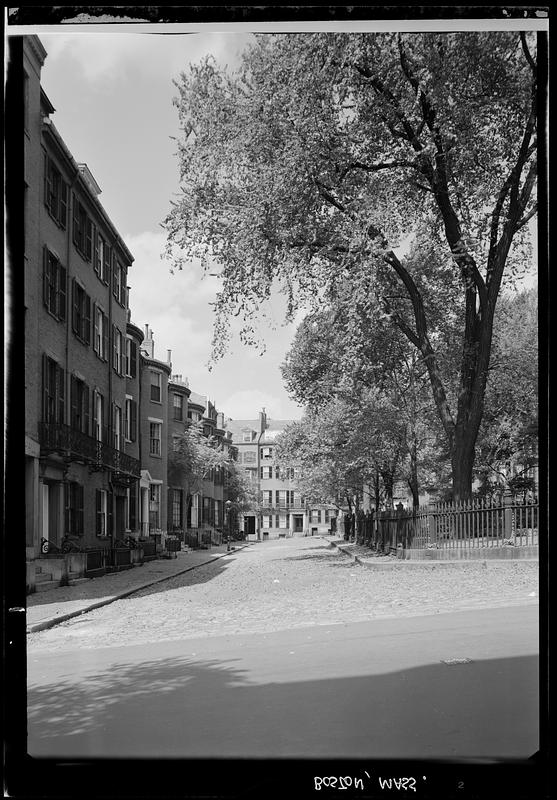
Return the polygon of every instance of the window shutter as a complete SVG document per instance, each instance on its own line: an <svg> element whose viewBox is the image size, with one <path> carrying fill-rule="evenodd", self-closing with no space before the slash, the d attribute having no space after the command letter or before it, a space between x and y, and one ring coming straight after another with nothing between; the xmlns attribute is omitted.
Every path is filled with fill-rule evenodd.
<svg viewBox="0 0 557 800"><path fill-rule="evenodd" d="M78 415L77 402L77 389L75 376L71 375L70 378L70 424L72 428L76 429L76 423Z"/></svg>
<svg viewBox="0 0 557 800"><path fill-rule="evenodd" d="M49 308L49 288L48 265L48 251L45 246L43 249L43 301L46 307Z"/></svg>
<svg viewBox="0 0 557 800"><path fill-rule="evenodd" d="M89 389L87 385L84 385L84 393L83 398L84 408L83 412L84 428L83 432L89 436L90 434L90 412L91 394Z"/></svg>
<svg viewBox="0 0 557 800"><path fill-rule="evenodd" d="M120 304L124 307L126 304L126 286L127 280L126 269L122 266L120 269Z"/></svg>
<svg viewBox="0 0 557 800"><path fill-rule="evenodd" d="M77 199L75 193L72 192L72 233L73 241L76 246L79 246L79 227L78 208L78 204Z"/></svg>
<svg viewBox="0 0 557 800"><path fill-rule="evenodd" d="M126 360L125 343L126 341L123 334L119 330L118 334L120 341L120 357L119 372L122 376L126 374L125 364Z"/></svg>
<svg viewBox="0 0 557 800"><path fill-rule="evenodd" d="M112 537L113 531L113 492L107 492L107 535Z"/></svg>
<svg viewBox="0 0 557 800"><path fill-rule="evenodd" d="M59 221L63 228L66 228L67 220L68 191L68 186L61 178L60 183L60 206Z"/></svg>
<svg viewBox="0 0 557 800"><path fill-rule="evenodd" d="M96 489L96 520L95 531L97 536L101 536L103 534L102 527L102 494L101 490Z"/></svg>
<svg viewBox="0 0 557 800"><path fill-rule="evenodd" d="M102 265L99 259L99 234L95 227L94 236L94 246L93 261L94 271L100 276L102 269Z"/></svg>
<svg viewBox="0 0 557 800"><path fill-rule="evenodd" d="M92 249L93 225L89 217L86 217L86 230L85 251L88 262L92 257Z"/></svg>
<svg viewBox="0 0 557 800"><path fill-rule="evenodd" d="M111 357L112 367L115 368L116 358L116 343L115 339L116 335L115 325L112 323L111 330Z"/></svg>
<svg viewBox="0 0 557 800"><path fill-rule="evenodd" d="M109 336L108 323L108 319L103 312L102 317L102 354L101 352L102 357L105 361L108 360L109 354L109 344L108 340Z"/></svg>
<svg viewBox="0 0 557 800"><path fill-rule="evenodd" d="M72 281L72 330L76 333L80 333L77 328L78 310L78 300L77 295L78 295L75 277Z"/></svg>
<svg viewBox="0 0 557 800"><path fill-rule="evenodd" d="M119 269L115 254L113 252L112 257L112 291L114 296L119 299L117 292L117 285L118 269Z"/></svg>
<svg viewBox="0 0 557 800"><path fill-rule="evenodd" d="M66 288L67 284L67 272L65 268L58 263L59 286L58 301L58 315L60 320L65 321L66 317L66 298L67 292Z"/></svg>
<svg viewBox="0 0 557 800"><path fill-rule="evenodd" d="M42 375L43 397L43 422L50 422L48 415L48 400L49 396L48 377L48 357L43 352L42 361Z"/></svg>
<svg viewBox="0 0 557 800"><path fill-rule="evenodd" d="M104 250L103 276L103 280L106 284L110 282L110 272L111 258L112 248L105 243Z"/></svg>
<svg viewBox="0 0 557 800"><path fill-rule="evenodd" d="M82 324L83 325L82 338L88 344L90 344L91 334L91 298L85 293L84 314Z"/></svg>
<svg viewBox="0 0 557 800"><path fill-rule="evenodd" d="M44 202L47 207L49 206L49 201L51 190L51 184L48 166L49 164L49 160L47 155L45 152L44 157Z"/></svg>
<svg viewBox="0 0 557 800"><path fill-rule="evenodd" d="M64 425L65 415L65 374L64 369L56 365L57 381L58 407L58 417L57 422Z"/></svg>
<svg viewBox="0 0 557 800"><path fill-rule="evenodd" d="M130 437L131 441L135 442L137 438L137 402L133 399L130 404L130 417L131 415L130 424Z"/></svg>
<svg viewBox="0 0 557 800"><path fill-rule="evenodd" d="M83 535L83 522L84 512L83 508L84 504L84 489L82 485L76 485L76 508L75 512L76 518L75 533L80 536Z"/></svg>

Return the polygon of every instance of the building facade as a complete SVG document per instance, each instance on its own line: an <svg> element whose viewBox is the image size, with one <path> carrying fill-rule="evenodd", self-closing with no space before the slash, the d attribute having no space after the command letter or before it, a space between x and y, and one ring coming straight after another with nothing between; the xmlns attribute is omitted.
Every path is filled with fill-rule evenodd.
<svg viewBox="0 0 557 800"><path fill-rule="evenodd" d="M109 547L112 540L126 535L129 491L140 478L140 466L135 448L127 446L124 425L128 365L126 359L126 331L128 312L127 273L134 259L99 201L100 189L86 164L75 161L52 121L54 109L39 83L46 52L36 36L24 37L25 113L25 311L26 539L28 559L38 559L46 543L57 546L68 536L82 547Z"/></svg>
<svg viewBox="0 0 557 800"><path fill-rule="evenodd" d="M242 515L239 526L248 539L262 540L290 536L303 536L325 534L336 529L337 508L332 505L313 505L308 503L299 491L295 468L281 469L276 459L276 439L293 420L271 420L263 408L257 419L236 420L228 419L226 425L232 436L232 442L238 453L237 460L247 474L259 497L258 507Z"/></svg>

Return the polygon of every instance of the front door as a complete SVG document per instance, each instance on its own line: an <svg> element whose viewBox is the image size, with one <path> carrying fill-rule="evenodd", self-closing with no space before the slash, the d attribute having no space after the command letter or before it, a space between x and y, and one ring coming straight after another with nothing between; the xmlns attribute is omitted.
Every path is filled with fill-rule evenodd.
<svg viewBox="0 0 557 800"><path fill-rule="evenodd" d="M293 533L299 533L303 532L303 524L304 518L302 514L293 514Z"/></svg>
<svg viewBox="0 0 557 800"><path fill-rule="evenodd" d="M255 516L244 516L244 533L246 537L255 535Z"/></svg>

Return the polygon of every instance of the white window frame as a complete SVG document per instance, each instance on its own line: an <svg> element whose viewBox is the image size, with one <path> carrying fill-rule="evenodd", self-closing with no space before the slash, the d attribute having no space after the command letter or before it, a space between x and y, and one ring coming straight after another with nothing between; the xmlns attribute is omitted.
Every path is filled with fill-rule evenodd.
<svg viewBox="0 0 557 800"><path fill-rule="evenodd" d="M151 456L160 457L162 456L162 423L155 421L149 421L149 453ZM158 452L153 452L153 442L158 442ZM153 432L156 432L158 429L158 436L153 436Z"/></svg>

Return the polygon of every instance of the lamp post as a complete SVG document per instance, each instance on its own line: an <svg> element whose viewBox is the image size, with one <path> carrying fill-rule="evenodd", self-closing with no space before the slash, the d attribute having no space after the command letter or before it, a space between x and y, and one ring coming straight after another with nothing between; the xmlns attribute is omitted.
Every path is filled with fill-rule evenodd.
<svg viewBox="0 0 557 800"><path fill-rule="evenodd" d="M231 521L231 517L230 513L232 505L233 505L231 500L227 500L225 504L226 511L227 527L227 551L230 551L230 535Z"/></svg>

